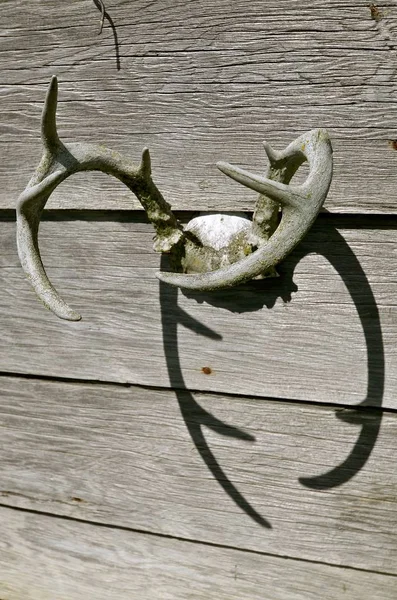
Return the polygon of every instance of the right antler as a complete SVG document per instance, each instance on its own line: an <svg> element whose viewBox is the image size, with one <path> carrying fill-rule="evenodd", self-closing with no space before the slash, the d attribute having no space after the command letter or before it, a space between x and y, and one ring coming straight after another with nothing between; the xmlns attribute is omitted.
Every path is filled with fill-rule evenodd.
<svg viewBox="0 0 397 600"><path fill-rule="evenodd" d="M224 268L197 274L182 274L170 272L161 272L156 274L159 279L174 286L199 291L210 291L232 286L248 281L271 269L284 259L304 237L319 213L328 192L332 177L332 149L328 134L325 130L317 129L299 137L282 152L276 152L265 142L265 147L270 163L272 179L259 176L221 161L217 165L222 172L243 185L260 193L262 198L269 199L282 206L282 216L280 224L270 239L251 254ZM308 160L310 171L307 180L301 185L287 184L301 164Z"/></svg>

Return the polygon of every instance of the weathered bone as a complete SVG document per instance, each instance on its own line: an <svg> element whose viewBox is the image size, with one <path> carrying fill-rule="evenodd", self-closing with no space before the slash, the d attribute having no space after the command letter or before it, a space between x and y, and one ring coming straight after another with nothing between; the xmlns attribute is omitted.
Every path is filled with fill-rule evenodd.
<svg viewBox="0 0 397 600"><path fill-rule="evenodd" d="M154 250L170 253L177 270L183 268L187 273L157 273L159 279L176 286L198 290L213 290L238 284L254 278L274 274L274 268L302 239L314 221L326 197L332 177L332 149L326 130L314 130L301 136L281 152L274 151L269 144L263 144L270 162L266 178L222 162L217 164L220 170L243 185L259 192L252 223L243 216L217 215L196 218L183 230L151 178L151 156L146 148L143 152L140 167L134 167L118 153L101 146L84 143L63 144L59 139L56 126L57 80L54 76L48 90L42 116L42 135L44 154L35 174L18 200L17 209L17 236L18 250L22 265L39 297L47 307L63 319L76 320L82 318L64 302L47 278L41 259L38 244L38 232L41 214L50 195L57 186L69 176L80 171L98 170L114 176L124 183L139 199L156 231ZM290 185L291 178L304 161L309 163L310 173L303 185ZM277 228L278 216L280 205L282 209L281 223Z"/></svg>
<svg viewBox="0 0 397 600"><path fill-rule="evenodd" d="M17 239L18 251L22 266L38 296L46 306L61 318L69 320L79 320L81 316L64 302L48 279L41 260L38 244L38 232L41 214L50 195L59 184L72 174L82 171L98 170L118 178L137 196L156 230L155 249L164 252L169 252L183 237L183 230L166 202L151 178L151 168L149 151L144 149L140 166L135 167L118 153L102 146L85 143L76 143L65 145L59 140L56 124L57 90L57 78L53 77L47 93L42 116L42 138L44 149L42 160L24 192L19 197L17 205Z"/></svg>
<svg viewBox="0 0 397 600"><path fill-rule="evenodd" d="M280 224L269 240L248 256L225 268L198 274L183 274L171 272L161 272L156 274L159 279L172 285L188 289L206 291L219 289L243 283L269 270L285 258L303 238L315 220L325 200L332 178L332 148L327 132L318 128L300 136L282 152L276 152L266 143L265 147L271 167L282 181L261 177L227 163L221 162L217 165L222 172L238 182L258 192L263 196L282 206L282 216ZM308 160L310 170L307 180L301 185L288 185L292 177L301 164Z"/></svg>

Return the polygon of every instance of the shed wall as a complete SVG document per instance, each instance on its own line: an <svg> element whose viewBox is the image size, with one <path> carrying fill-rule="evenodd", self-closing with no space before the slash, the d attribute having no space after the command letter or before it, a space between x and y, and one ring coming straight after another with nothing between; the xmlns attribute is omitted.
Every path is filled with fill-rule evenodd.
<svg viewBox="0 0 397 600"><path fill-rule="evenodd" d="M100 14L90 0L61 3L51 0L2 0L0 128L0 389L0 596L2 600L148 599L230 600L395 599L397 570L397 467L397 323L396 286L397 226L396 79L397 1L370 8L366 1L312 0L303 4L295 0L242 1L106 0L113 27L106 20L102 36L97 36ZM40 230L42 257L53 283L84 318L77 323L59 321L37 302L19 266L15 238L15 204L41 156L40 113L51 75L59 77L58 129L64 142L88 140L117 149L137 163L143 146L151 148L154 179L183 222L199 211L252 211L256 196L224 178L213 166L221 158L261 173L265 168L263 138L280 148L311 127L327 127L334 146L335 169L333 183L323 211L309 235L279 268L280 279L255 282L217 294L185 294L157 282L160 257L152 251L153 231L134 196L117 181L95 172L69 178L52 196Z"/></svg>

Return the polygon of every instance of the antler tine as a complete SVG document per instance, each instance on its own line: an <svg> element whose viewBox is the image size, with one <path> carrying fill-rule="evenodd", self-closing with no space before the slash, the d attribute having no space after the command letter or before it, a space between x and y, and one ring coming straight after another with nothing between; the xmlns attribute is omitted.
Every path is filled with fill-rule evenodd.
<svg viewBox="0 0 397 600"><path fill-rule="evenodd" d="M36 184L29 184L27 188L20 195L17 202L17 211L21 214L27 214L29 210L31 212L34 205L34 212L39 212L42 208L51 193L64 177L64 171L59 169L44 178L43 180Z"/></svg>
<svg viewBox="0 0 397 600"><path fill-rule="evenodd" d="M74 321L80 320L81 316L70 307L60 296L47 277L41 258L38 243L38 231L42 209L51 193L64 177L64 171L59 170L47 176L42 182L28 188L20 196L17 206L17 246L21 264L31 283L36 293L43 303L59 317L63 319Z"/></svg>
<svg viewBox="0 0 397 600"><path fill-rule="evenodd" d="M284 206L296 206L296 197L300 193L289 186L267 178L253 174L245 170L225 162L218 162L217 165L218 169L231 178L241 184L263 195L265 195Z"/></svg>
<svg viewBox="0 0 397 600"><path fill-rule="evenodd" d="M41 126L42 140L44 146L47 151L51 152L55 147L59 145L59 139L57 131L56 118L58 91L58 84L57 77L53 76L49 85L46 96L42 114L42 122Z"/></svg>
<svg viewBox="0 0 397 600"><path fill-rule="evenodd" d="M295 188L299 191L301 200L299 200L299 209L302 213L314 215L312 223L321 209L327 195L331 183L333 170L332 146L328 133L325 129L317 129L301 136L287 148L288 153L287 156L297 156L300 152L307 161L309 166L309 174L305 182Z"/></svg>
<svg viewBox="0 0 397 600"><path fill-rule="evenodd" d="M185 274L162 272L156 274L161 281L183 288L204 291L220 289L248 281L273 267L284 259L302 239L313 223L326 197L332 178L332 147L326 130L317 129L299 137L282 152L281 158L294 158L294 170L305 159L309 162L310 172L304 184L293 187L258 176L224 163L220 163L221 170L237 181L283 204L282 219L277 229L270 239L249 256L225 268L200 274ZM286 170L285 178L291 177L291 170ZM276 155L271 152L272 158Z"/></svg>
<svg viewBox="0 0 397 600"><path fill-rule="evenodd" d="M271 165L278 162L282 157L282 153L273 149L271 145L266 141L263 141L263 146L265 150L267 156Z"/></svg>
<svg viewBox="0 0 397 600"><path fill-rule="evenodd" d="M316 142L318 135L324 135L324 130L313 130L306 135L302 136L293 142L282 152L275 151L270 144L264 141L263 145L269 160L271 167L276 167L277 163L284 163L285 167L284 177L287 183L280 182L269 178L254 174L228 163L222 162L217 163L217 167L225 174L243 185L261 194L266 196L284 206L293 206L304 205L307 201L304 194L307 193L307 185L297 186L290 185L289 181L297 169L303 162L308 161L312 171L316 171L316 166L319 159L317 156L319 148ZM328 139L328 135L325 131L325 138Z"/></svg>
<svg viewBox="0 0 397 600"><path fill-rule="evenodd" d="M145 178L149 178L151 175L152 170L151 167L151 160L149 148L145 147L142 152L141 165L140 163L139 171L143 176Z"/></svg>

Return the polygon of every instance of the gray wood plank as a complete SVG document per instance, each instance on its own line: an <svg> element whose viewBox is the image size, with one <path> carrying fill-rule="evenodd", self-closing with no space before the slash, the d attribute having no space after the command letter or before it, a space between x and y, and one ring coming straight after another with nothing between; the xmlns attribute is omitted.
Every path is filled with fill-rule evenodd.
<svg viewBox="0 0 397 600"><path fill-rule="evenodd" d="M92 525L65 521L45 516L18 512L1 508L0 515L2 522L2 551L0 557L0 594L9 600L79 600L83 598L101 600L113 599L128 600L135 597L145 600L240 600L245 597L254 600L314 600L320 597L324 600L331 600L344 595L351 600L371 600L376 597L388 600L395 599L395 577L247 553L231 549L215 548L131 532L100 528Z"/></svg>
<svg viewBox="0 0 397 600"><path fill-rule="evenodd" d="M210 294L186 295L164 284L160 287L155 275L160 265L160 257L152 251L153 233L151 226L136 219L127 222L121 219L112 221L43 221L40 235L43 259L51 279L67 301L83 314L83 321L74 323L58 320L39 303L24 276L17 257L14 222L2 222L0 226L2 249L0 260L0 371L149 385L179 387L231 393L290 398L329 403L382 405L396 408L397 352L395 253L397 234L390 219L371 221L357 230L351 220L320 219L305 241L279 269L282 277Z"/></svg>
<svg viewBox="0 0 397 600"><path fill-rule="evenodd" d="M155 179L172 206L179 209L221 210L252 209L253 199L247 191L226 180L213 165L222 158L263 172L265 162L261 142L265 138L281 148L305 130L320 126L328 128L335 146L335 177L326 206L331 211L396 213L395 191L397 183L396 152L388 141L396 138L395 74L397 29L397 8L393 3L383 8L381 21L372 20L368 0L349 2L321 0L304 5L294 0L270 0L266 2L238 0L231 6L227 0L188 2L169 0L153 3L136 0L132 14L129 0L121 1L107 6L117 29L121 67L117 72L113 34L108 24L100 38L97 34L99 12L88 1L78 0L61 6L54 0L32 0L28 11L23 0L3 0L0 69L2 73L1 120L0 208L12 208L40 158L40 114L46 87L52 74L58 73L61 85L58 125L64 141L90 140L104 143L130 155L136 162L144 145L152 149ZM63 208L138 209L132 194L116 182L93 174L72 178L53 195L52 206Z"/></svg>
<svg viewBox="0 0 397 600"><path fill-rule="evenodd" d="M187 539L337 565L397 574L397 469L395 459L397 444L397 415L362 409L358 411L259 399L117 386L54 382L2 377L0 381L0 500L2 504Z"/></svg>

